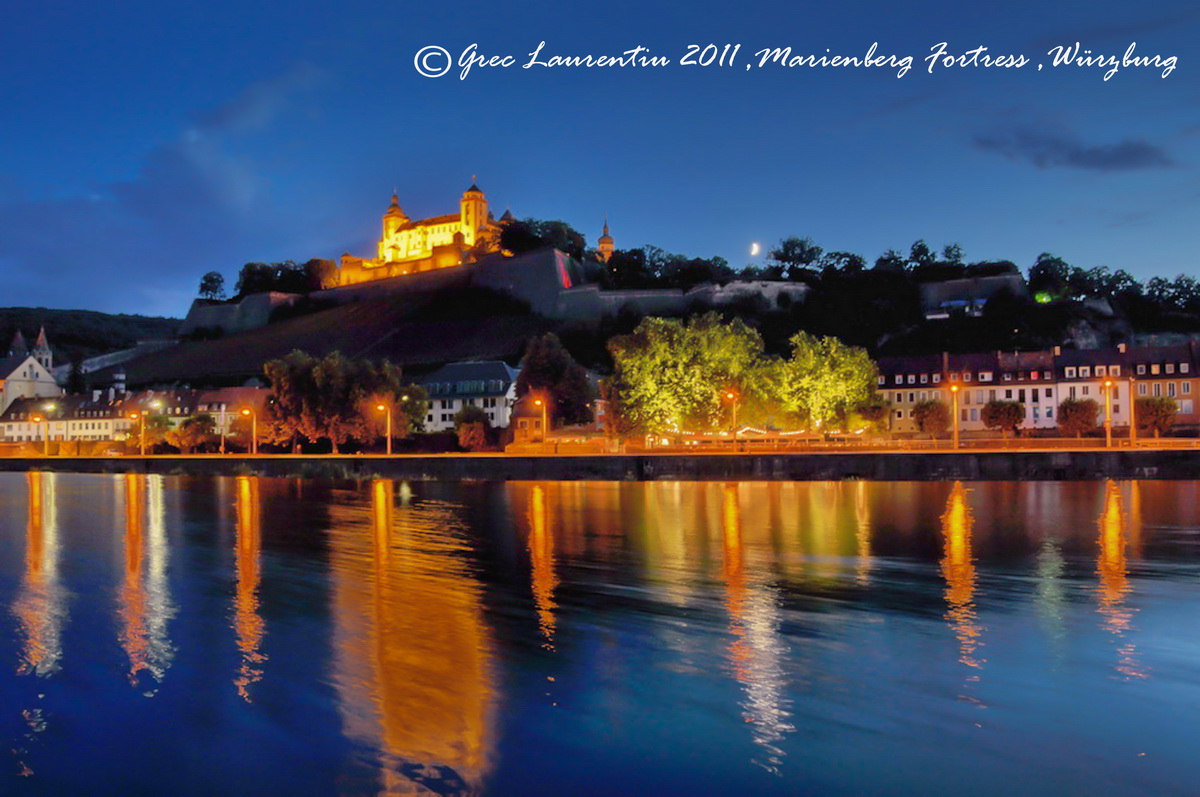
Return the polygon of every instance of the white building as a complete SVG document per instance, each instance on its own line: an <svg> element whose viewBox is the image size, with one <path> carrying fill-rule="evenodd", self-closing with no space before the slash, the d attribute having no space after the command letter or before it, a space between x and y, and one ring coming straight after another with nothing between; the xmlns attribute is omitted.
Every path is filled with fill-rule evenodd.
<svg viewBox="0 0 1200 797"><path fill-rule="evenodd" d="M470 361L448 364L425 376L414 380L428 392L430 406L425 422L425 432L445 431L454 429L454 416L466 406L476 406L485 411L492 426L498 428L507 427L516 398L516 382L519 371L500 361Z"/></svg>
<svg viewBox="0 0 1200 797"><path fill-rule="evenodd" d="M49 399L59 396L62 392L52 374L53 360L44 329L39 334L34 349L30 351L20 330L15 334L6 356L0 363L0 413L4 412L16 399L29 398L40 398Z"/></svg>

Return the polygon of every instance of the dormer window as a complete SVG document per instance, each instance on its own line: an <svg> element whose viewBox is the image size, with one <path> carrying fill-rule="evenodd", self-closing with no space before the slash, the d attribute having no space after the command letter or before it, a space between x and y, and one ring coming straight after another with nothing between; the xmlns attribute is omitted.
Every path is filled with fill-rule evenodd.
<svg viewBox="0 0 1200 797"><path fill-rule="evenodd" d="M927 384L928 382L928 374L924 373L920 375L920 383L923 384Z"/></svg>
<svg viewBox="0 0 1200 797"><path fill-rule="evenodd" d="M1114 365L1109 367L1109 375L1115 377L1119 377L1121 374L1121 369L1119 365Z"/></svg>
<svg viewBox="0 0 1200 797"><path fill-rule="evenodd" d="M1080 366L1079 369L1079 378L1089 378L1091 375L1091 370L1089 366Z"/></svg>
<svg viewBox="0 0 1200 797"><path fill-rule="evenodd" d="M969 372L964 372L962 376L964 382L970 382L972 378L972 374Z"/></svg>
<svg viewBox="0 0 1200 797"><path fill-rule="evenodd" d="M992 381L993 376L993 372L988 371L984 371L979 373L979 381L984 382L988 382Z"/></svg>
<svg viewBox="0 0 1200 797"><path fill-rule="evenodd" d="M1137 375L1144 375L1146 372L1146 368L1145 364L1138 363L1136 367L1136 371Z"/></svg>
<svg viewBox="0 0 1200 797"><path fill-rule="evenodd" d="M1175 369L1174 363L1165 363L1165 372L1168 374L1173 374Z"/></svg>
<svg viewBox="0 0 1200 797"><path fill-rule="evenodd" d="M1107 370L1105 366L1101 365L1095 367L1095 376L1102 377L1107 375Z"/></svg>
<svg viewBox="0 0 1200 797"><path fill-rule="evenodd" d="M936 373L932 376L932 380L934 384L939 384L941 380L941 374L936 374Z"/></svg>
<svg viewBox="0 0 1200 797"><path fill-rule="evenodd" d="M1070 379L1076 378L1077 374L1075 367L1066 367L1064 370L1065 378Z"/></svg>

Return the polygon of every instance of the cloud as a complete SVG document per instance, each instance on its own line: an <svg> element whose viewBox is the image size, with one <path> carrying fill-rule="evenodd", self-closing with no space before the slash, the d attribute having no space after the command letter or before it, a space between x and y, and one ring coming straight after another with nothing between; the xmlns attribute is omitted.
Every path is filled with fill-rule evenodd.
<svg viewBox="0 0 1200 797"><path fill-rule="evenodd" d="M270 173L248 155L253 132L266 130L304 93L324 83L324 73L304 64L273 78L250 85L225 105L196 116L193 124L146 155L135 178L86 188L86 195L38 199L0 180L0 262L4 267L10 302L179 315L187 307L177 297L207 270L236 268L241 253L263 251L287 241L286 218L271 195Z"/></svg>
<svg viewBox="0 0 1200 797"><path fill-rule="evenodd" d="M1000 154L1011 160L1028 162L1040 169L1066 168L1100 172L1138 171L1169 168L1175 165L1173 159L1161 148L1144 140L1126 139L1116 144L1086 144L1075 134L1062 130L1034 128L1027 126L1004 131L975 134L973 144L981 150Z"/></svg>

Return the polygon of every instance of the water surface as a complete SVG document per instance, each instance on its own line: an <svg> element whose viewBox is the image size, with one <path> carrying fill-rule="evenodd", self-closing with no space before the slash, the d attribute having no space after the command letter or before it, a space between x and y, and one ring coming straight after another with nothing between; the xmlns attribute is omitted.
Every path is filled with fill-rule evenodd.
<svg viewBox="0 0 1200 797"><path fill-rule="evenodd" d="M1200 762L1194 750L1200 718L1200 493L1193 482L983 483L408 483L383 480L341 486L287 479L34 474L0 474L0 619L0 718L6 751L0 794L746 794L848 793L997 794L1196 793Z"/></svg>

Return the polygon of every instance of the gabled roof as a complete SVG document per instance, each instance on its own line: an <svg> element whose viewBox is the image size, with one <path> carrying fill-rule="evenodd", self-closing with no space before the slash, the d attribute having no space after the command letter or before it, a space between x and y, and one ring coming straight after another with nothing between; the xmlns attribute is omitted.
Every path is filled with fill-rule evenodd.
<svg viewBox="0 0 1200 797"><path fill-rule="evenodd" d="M21 367L27 360L31 359L31 355L27 351L20 353L8 356L0 361L0 380L7 379Z"/></svg>
<svg viewBox="0 0 1200 797"><path fill-rule="evenodd" d="M456 386L461 383L484 382L484 390L469 391L475 394L502 395L506 393L511 385L517 378L519 371L498 360L468 361L450 363L416 379L416 383L426 387L432 397L459 393ZM499 383L498 389L488 388L487 383Z"/></svg>
<svg viewBox="0 0 1200 797"><path fill-rule="evenodd" d="M9 348L9 354L14 355L28 352L28 346L20 329L18 328L15 333Z"/></svg>

